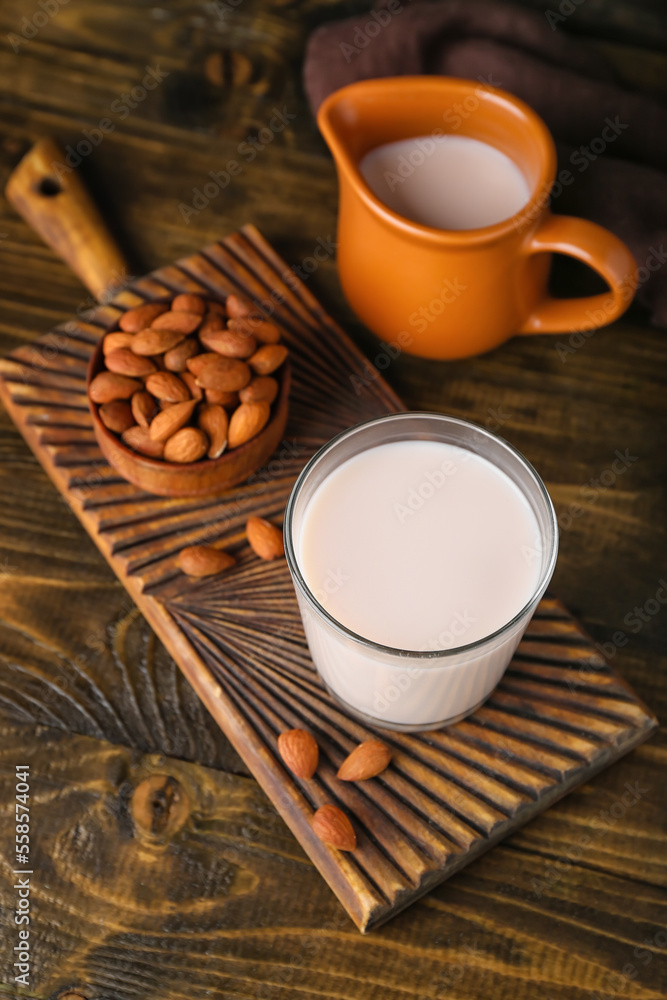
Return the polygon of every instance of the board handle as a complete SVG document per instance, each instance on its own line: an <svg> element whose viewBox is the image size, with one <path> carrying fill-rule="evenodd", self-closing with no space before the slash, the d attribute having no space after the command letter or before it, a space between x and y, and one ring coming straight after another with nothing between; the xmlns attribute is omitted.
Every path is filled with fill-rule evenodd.
<svg viewBox="0 0 667 1000"><path fill-rule="evenodd" d="M110 292L122 286L129 275L128 263L109 232L96 206L75 169L68 168L65 154L52 138L44 138L35 144L23 158L10 176L5 191L7 199L14 208L41 237L69 266L98 301L106 301Z"/></svg>

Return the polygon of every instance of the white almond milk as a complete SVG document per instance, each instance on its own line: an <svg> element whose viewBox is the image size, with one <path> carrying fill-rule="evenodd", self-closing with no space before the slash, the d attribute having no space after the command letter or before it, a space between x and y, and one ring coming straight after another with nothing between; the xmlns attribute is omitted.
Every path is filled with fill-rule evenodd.
<svg viewBox="0 0 667 1000"><path fill-rule="evenodd" d="M464 448L434 440L404 440L376 445L346 460L320 481L300 516L293 543L296 559L309 590L336 621L372 644L360 643L326 625L296 589L312 656L324 681L341 700L378 724L419 727L464 715L487 696L501 677L528 621L526 616L489 645L439 658L395 655L373 647L372 642L403 651L455 649L484 638L507 624L534 598L542 570L542 545L537 518L520 488L492 462Z"/></svg>
<svg viewBox="0 0 667 1000"><path fill-rule="evenodd" d="M372 150L361 160L360 169L370 188L392 210L410 220L435 228L449 230L464 230L488 226L512 217L528 202L530 194L524 175L512 160L497 148L479 140L463 136L446 135L416 137L386 144Z"/></svg>
<svg viewBox="0 0 667 1000"><path fill-rule="evenodd" d="M484 458L452 445L433 441L402 441L380 445L347 460L320 485L305 510L297 554L303 575L314 595L333 617L352 631L379 644L405 650L437 650L470 643L501 628L530 600L538 579L540 561L531 556L539 544L539 527L527 500L510 478Z"/></svg>

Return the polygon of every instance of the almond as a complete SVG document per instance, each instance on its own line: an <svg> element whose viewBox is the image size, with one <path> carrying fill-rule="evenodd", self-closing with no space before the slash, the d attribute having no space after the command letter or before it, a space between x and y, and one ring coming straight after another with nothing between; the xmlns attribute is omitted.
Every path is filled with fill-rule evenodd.
<svg viewBox="0 0 667 1000"><path fill-rule="evenodd" d="M317 769L319 753L318 746L313 736L309 733L300 729L293 729L278 735L278 750L287 767L298 777L305 779L310 779Z"/></svg>
<svg viewBox="0 0 667 1000"><path fill-rule="evenodd" d="M195 462L204 457L209 445L207 436L201 429L192 427L183 427L167 440L164 446L164 460L181 464Z"/></svg>
<svg viewBox="0 0 667 1000"><path fill-rule="evenodd" d="M268 322L264 322L253 326L253 333L257 341L264 344L276 344L280 340L281 334L279 330L275 325Z"/></svg>
<svg viewBox="0 0 667 1000"><path fill-rule="evenodd" d="M131 399L131 405L132 413L137 424L142 427L147 428L154 417L159 411L158 405L154 397L148 392L144 390L134 394Z"/></svg>
<svg viewBox="0 0 667 1000"><path fill-rule="evenodd" d="M164 303L146 303L130 309L120 318L119 324L120 330L132 333L136 333L150 326L155 318L169 309L168 305Z"/></svg>
<svg viewBox="0 0 667 1000"><path fill-rule="evenodd" d="M256 311L255 312L239 316L229 316L227 324L229 328L240 330L251 329L265 323L270 322L260 313Z"/></svg>
<svg viewBox="0 0 667 1000"><path fill-rule="evenodd" d="M249 384L240 391L239 396L241 402L247 403L264 401L272 405L278 393L279 385L277 381L270 376L257 376L251 380Z"/></svg>
<svg viewBox="0 0 667 1000"><path fill-rule="evenodd" d="M242 445L257 435L269 421L271 409L269 404L263 401L256 403L241 403L232 413L229 426L228 438L229 448L233 449Z"/></svg>
<svg viewBox="0 0 667 1000"><path fill-rule="evenodd" d="M171 311L184 311L204 315L207 310L207 305L203 298L197 294L187 293L182 293L175 296L171 304Z"/></svg>
<svg viewBox="0 0 667 1000"><path fill-rule="evenodd" d="M225 328L225 320L222 315L215 313L210 313L205 316L198 333L199 338L201 341L202 335L206 335L212 332L221 330Z"/></svg>
<svg viewBox="0 0 667 1000"><path fill-rule="evenodd" d="M218 458L224 451L227 445L229 418L222 406L206 404L200 407L198 413L198 425L207 435L209 439L209 448L207 454L208 458L213 459Z"/></svg>
<svg viewBox="0 0 667 1000"><path fill-rule="evenodd" d="M246 521L246 533L249 544L255 553L262 559L271 560L284 556L284 546L282 530L267 520L253 516Z"/></svg>
<svg viewBox="0 0 667 1000"><path fill-rule="evenodd" d="M280 339L280 332L276 326L260 317L248 316L243 318L229 320L227 325L230 330L254 336L257 341L267 344L272 344L277 343Z"/></svg>
<svg viewBox="0 0 667 1000"><path fill-rule="evenodd" d="M226 329L219 330L199 331L199 340L208 349L226 357L242 359L248 358L255 353L257 346L257 340L250 334L245 334Z"/></svg>
<svg viewBox="0 0 667 1000"><path fill-rule="evenodd" d="M135 421L130 404L123 400L115 400L110 402L102 404L99 408L99 415L102 422L108 429L120 435L135 424Z"/></svg>
<svg viewBox="0 0 667 1000"><path fill-rule="evenodd" d="M96 403L106 403L121 399L129 399L134 392L142 389L142 383L134 378L102 370L92 381L89 388L89 394L92 401Z"/></svg>
<svg viewBox="0 0 667 1000"><path fill-rule="evenodd" d="M207 316L214 313L223 317L226 317L227 313L224 305L217 301L208 299L207 302Z"/></svg>
<svg viewBox="0 0 667 1000"><path fill-rule="evenodd" d="M216 361L208 364L197 374L197 384L204 389L215 389L230 392L238 391L247 385L251 378L251 373L247 364L240 360L215 355Z"/></svg>
<svg viewBox="0 0 667 1000"><path fill-rule="evenodd" d="M170 402L182 402L191 398L190 392L185 384L176 374L168 372L158 372L148 376L145 383L147 390L158 399Z"/></svg>
<svg viewBox="0 0 667 1000"><path fill-rule="evenodd" d="M180 372L180 377L190 391L192 398L198 401L203 399L204 395L204 390L197 385L195 376L189 371Z"/></svg>
<svg viewBox="0 0 667 1000"><path fill-rule="evenodd" d="M203 545L195 545L182 549L178 556L177 564L182 571L189 576L201 578L219 573L232 567L236 561L232 555L220 549Z"/></svg>
<svg viewBox="0 0 667 1000"><path fill-rule="evenodd" d="M139 378L151 374L156 371L156 367L150 359L133 353L129 348L120 348L110 352L105 358L105 362L108 370L115 373Z"/></svg>
<svg viewBox="0 0 667 1000"><path fill-rule="evenodd" d="M256 311L250 301L240 296L234 294L230 294L225 301L225 307L227 314L231 317L240 317L253 314Z"/></svg>
<svg viewBox="0 0 667 1000"><path fill-rule="evenodd" d="M205 368L211 365L217 365L220 361L220 356L213 352L199 354L187 360L187 369L196 376L200 375Z"/></svg>
<svg viewBox="0 0 667 1000"><path fill-rule="evenodd" d="M148 457L157 459L162 458L163 454L164 446L162 442L158 442L151 439L148 429L137 425L130 428L122 434L122 439L125 444L134 450Z"/></svg>
<svg viewBox="0 0 667 1000"><path fill-rule="evenodd" d="M187 360L198 354L199 346L196 339L192 337L189 337L164 353L163 358L165 369L177 373L181 373L187 370Z"/></svg>
<svg viewBox="0 0 667 1000"><path fill-rule="evenodd" d="M129 347L133 339L133 334L128 332L111 332L104 337L103 344L103 353L105 356L114 351L121 348L125 348Z"/></svg>
<svg viewBox="0 0 667 1000"><path fill-rule="evenodd" d="M151 329L162 330L167 330L180 333L184 336L191 334L198 328L202 320L202 316L198 313L180 310L178 311L169 311L158 316L151 324Z"/></svg>
<svg viewBox="0 0 667 1000"><path fill-rule="evenodd" d="M346 781L359 781L373 778L385 770L391 761L391 752L387 746L378 740L367 740L357 746L342 763L337 773L338 779Z"/></svg>
<svg viewBox="0 0 667 1000"><path fill-rule="evenodd" d="M130 348L136 355L151 356L162 354L173 348L185 338L185 334L169 330L163 330L145 329L134 335Z"/></svg>
<svg viewBox="0 0 667 1000"><path fill-rule="evenodd" d="M205 394L207 403L220 405L227 409L233 409L237 407L240 401L238 392L232 392L210 389L206 389ZM198 391L202 391L200 388Z"/></svg>
<svg viewBox="0 0 667 1000"><path fill-rule="evenodd" d="M192 399L183 402L175 403L155 416L150 425L149 431L151 439L164 442L188 422L196 405L196 400Z"/></svg>
<svg viewBox="0 0 667 1000"><path fill-rule="evenodd" d="M261 375L269 375L283 364L288 354L287 348L281 344L265 344L250 358L248 363L256 374Z"/></svg>
<svg viewBox="0 0 667 1000"><path fill-rule="evenodd" d="M326 804L318 809L312 817L311 824L314 831L320 840L340 850L347 851L353 851L357 845L356 836L350 820L340 808L331 804Z"/></svg>

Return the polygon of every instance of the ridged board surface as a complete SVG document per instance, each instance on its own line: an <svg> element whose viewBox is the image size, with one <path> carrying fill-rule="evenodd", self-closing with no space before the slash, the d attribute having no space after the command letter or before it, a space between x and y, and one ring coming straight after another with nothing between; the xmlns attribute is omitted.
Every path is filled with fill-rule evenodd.
<svg viewBox="0 0 667 1000"><path fill-rule="evenodd" d="M558 600L544 598L500 686L473 716L442 731L417 735L382 734L393 750L392 766L379 778L359 784L337 782L334 773L347 752L372 732L345 714L322 687L309 657L286 562L263 563L248 551L243 528L250 513L280 521L295 477L314 452L337 432L364 419L403 408L381 377L369 378L369 364L252 226L220 242L131 284L109 305L68 323L0 361L0 393L12 417L52 479L359 928L377 926L598 771L646 739L657 725L654 717L597 652L592 642ZM224 298L231 291L246 293L274 316L290 349L294 376L287 436L266 468L220 499L159 499L126 483L105 462L95 442L85 392L86 365L99 338L128 307L178 291L201 291ZM239 553L235 569L209 581L191 581L180 573L174 560L184 545L219 541ZM279 732L296 726L311 730L320 744L322 764L313 780L301 782L286 771L275 749ZM326 801L339 803L353 818L360 846L346 855L322 844L310 830L311 813Z"/></svg>

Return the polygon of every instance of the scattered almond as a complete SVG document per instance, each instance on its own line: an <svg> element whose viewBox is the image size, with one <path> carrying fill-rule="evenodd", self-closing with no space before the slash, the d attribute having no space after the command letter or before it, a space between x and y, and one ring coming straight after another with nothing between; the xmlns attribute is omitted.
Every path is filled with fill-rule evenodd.
<svg viewBox="0 0 667 1000"><path fill-rule="evenodd" d="M132 413L137 424L142 427L147 428L153 419L155 415L159 412L157 403L154 397L148 392L144 390L134 394L131 399L131 405Z"/></svg>
<svg viewBox="0 0 667 1000"><path fill-rule="evenodd" d="M310 779L317 769L319 753L318 746L313 736L309 733L300 729L293 729L278 735L278 750L284 762L294 774L303 779Z"/></svg>
<svg viewBox="0 0 667 1000"><path fill-rule="evenodd" d="M177 564L182 571L189 576L200 578L210 576L226 570L235 565L236 560L231 554L211 546L195 545L182 549L177 559Z"/></svg>
<svg viewBox="0 0 667 1000"><path fill-rule="evenodd" d="M254 355L250 358L248 363L257 375L269 375L284 363L288 353L287 348L281 344L265 344L257 350Z"/></svg>
<svg viewBox="0 0 667 1000"><path fill-rule="evenodd" d="M121 434L129 428L133 426L135 422L130 404L123 400L115 400L110 402L102 404L99 408L99 415L102 422L107 428L117 434Z"/></svg>
<svg viewBox="0 0 667 1000"><path fill-rule="evenodd" d="M229 418L223 407L219 405L205 404L200 407L198 413L198 425L205 432L209 439L209 448L207 454L208 458L213 459L220 457L227 445L228 437Z"/></svg>
<svg viewBox="0 0 667 1000"><path fill-rule="evenodd" d="M146 303L130 309L120 318L119 325L121 331L125 331L131 333L136 333L146 328L161 314L165 312L169 309L169 305L164 303Z"/></svg>
<svg viewBox="0 0 667 1000"><path fill-rule="evenodd" d="M239 398L243 403L267 402L269 405L273 403L278 393L279 386L277 381L270 376L255 376L250 383L239 392Z"/></svg>
<svg viewBox="0 0 667 1000"><path fill-rule="evenodd" d="M158 399L170 402L182 402L191 398L190 393L186 385L176 374L168 372L157 372L147 377L145 383L146 389L154 396Z"/></svg>
<svg viewBox="0 0 667 1000"><path fill-rule="evenodd" d="M174 298L171 304L171 311L184 311L202 315L206 314L207 308L206 303L202 297L196 294L186 293L181 293Z"/></svg>
<svg viewBox="0 0 667 1000"><path fill-rule="evenodd" d="M185 336L193 333L199 326L202 320L202 316L198 313L180 310L176 311L171 310L158 316L151 324L151 329L175 331L180 333Z"/></svg>
<svg viewBox="0 0 667 1000"><path fill-rule="evenodd" d="M183 427L164 443L164 457L166 461L181 464L195 462L203 458L207 451L209 444L207 436L201 429L192 427Z"/></svg>
<svg viewBox="0 0 667 1000"><path fill-rule="evenodd" d="M311 820L312 827L319 839L331 846L344 851L353 851L357 845L356 835L348 816L339 808L331 804L326 804L317 810Z"/></svg>
<svg viewBox="0 0 667 1000"><path fill-rule="evenodd" d="M134 335L130 348L135 354L145 356L161 355L173 348L183 340L186 335L177 331L165 330L145 329Z"/></svg>
<svg viewBox="0 0 667 1000"><path fill-rule="evenodd" d="M196 400L192 399L182 402L174 403L154 417L149 428L150 437L154 440L164 442L188 422L196 405Z"/></svg>
<svg viewBox="0 0 667 1000"><path fill-rule="evenodd" d="M387 746L378 740L367 740L357 746L342 763L337 773L338 779L346 781L358 781L370 779L378 775L386 769L391 759L391 752Z"/></svg>
<svg viewBox="0 0 667 1000"><path fill-rule="evenodd" d="M94 403L106 403L121 399L129 399L134 392L142 388L142 383L133 378L107 371L101 371L92 381L89 388L89 395Z"/></svg>
<svg viewBox="0 0 667 1000"><path fill-rule="evenodd" d="M246 533L249 544L255 553L262 559L271 560L284 556L284 544L282 530L267 520L252 515L246 522Z"/></svg>
<svg viewBox="0 0 667 1000"><path fill-rule="evenodd" d="M104 338L103 343L103 353L105 357L112 352L121 348L128 348L133 340L133 334L128 332L116 331L107 334Z"/></svg>
<svg viewBox="0 0 667 1000"><path fill-rule="evenodd" d="M241 403L232 413L229 424L228 439L230 449L238 447L255 437L269 421L271 409L269 403L263 401L255 403Z"/></svg>
<svg viewBox="0 0 667 1000"><path fill-rule="evenodd" d="M151 374L156 371L156 367L150 359L146 357L142 357L134 353L129 348L119 348L109 353L106 357L105 362L108 370L122 375L139 378Z"/></svg>
<svg viewBox="0 0 667 1000"><path fill-rule="evenodd" d="M148 457L158 459L162 458L164 447L163 443L152 440L147 428L136 425L126 430L122 435L122 441L128 446L134 450Z"/></svg>

